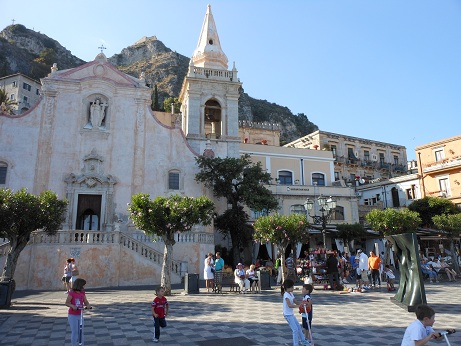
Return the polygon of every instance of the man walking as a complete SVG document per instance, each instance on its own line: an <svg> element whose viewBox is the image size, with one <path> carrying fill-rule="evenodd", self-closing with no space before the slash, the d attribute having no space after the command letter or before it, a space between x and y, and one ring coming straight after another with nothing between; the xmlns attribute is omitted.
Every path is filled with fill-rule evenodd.
<svg viewBox="0 0 461 346"><path fill-rule="evenodd" d="M370 271L371 269L372 283L372 287L380 287L381 283L379 270L381 262L381 258L376 255L374 251L370 251L370 256L368 259L368 267Z"/></svg>

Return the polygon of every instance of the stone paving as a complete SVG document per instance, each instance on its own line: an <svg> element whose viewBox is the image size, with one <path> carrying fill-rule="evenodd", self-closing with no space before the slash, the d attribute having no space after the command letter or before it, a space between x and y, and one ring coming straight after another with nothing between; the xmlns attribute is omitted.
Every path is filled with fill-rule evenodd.
<svg viewBox="0 0 461 346"><path fill-rule="evenodd" d="M203 288L196 294L185 295L181 289L174 289L172 296L168 297L170 305L170 314L167 319L168 327L162 330L159 345L235 346L256 345L291 345L291 332L281 313L282 307L279 287L257 293L241 295L224 290L224 294L205 293ZM406 326L415 319L415 315L390 302L392 294L383 288L365 293L355 293L341 294L333 291L315 290L312 295L314 302L313 334L315 346L357 345L399 345ZM85 344L99 346L122 345L152 345L153 323L151 319L150 303L154 296L153 287L113 289L93 289L87 284L87 296L94 309L85 314ZM19 291L14 294L12 308L0 311L0 345L18 346L23 345L69 345L69 328L67 322L67 308L64 304L66 296L62 291ZM461 283L445 282L426 286L427 302L437 311L435 328L461 328ZM461 330L448 338L452 345L461 345ZM299 285L294 293L301 298ZM433 342L439 345L445 342Z"/></svg>

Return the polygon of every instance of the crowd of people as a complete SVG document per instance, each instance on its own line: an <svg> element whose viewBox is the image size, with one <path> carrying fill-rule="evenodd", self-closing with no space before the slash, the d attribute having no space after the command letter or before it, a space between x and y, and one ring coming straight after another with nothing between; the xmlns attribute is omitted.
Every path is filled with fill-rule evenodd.
<svg viewBox="0 0 461 346"><path fill-rule="evenodd" d="M242 263L238 263L233 271L234 282L238 285L240 293L245 294L252 288L258 285L258 279L257 270L263 268L269 272L281 287L283 305L282 309L283 315L292 331L293 345L311 345L312 339L311 329L313 316L313 305L312 294L316 281L312 280L314 268L324 267L328 278L329 288L342 290L345 284L355 281L357 290L363 292L374 287L379 288L385 279L388 290L395 290L394 283L395 275L389 264L384 265L382 255L377 255L374 251L370 251L368 257L362 249L358 249L354 255L342 252L333 251L326 253L326 257L321 254L316 254L305 251L303 257L299 259L294 259L292 254L288 255L285 261L285 271L281 267L281 258L277 258L274 264L271 259L265 261L258 259L255 263L245 267ZM86 307L91 308L84 291L85 280L77 278L79 271L74 258L68 258L65 263L62 280L66 289L67 297L65 305L69 307L68 314L68 319L71 330L71 344L76 346L79 329L80 310ZM430 340L436 338L440 339L440 335L435 333L432 328L435 313L433 309L425 305L421 305L416 308L417 319L406 329L401 345L425 344ZM204 277L207 292L221 292L223 276L226 266L220 252L208 253L204 261ZM445 273L449 281L456 281L458 275L442 257L438 256L429 259L421 254L421 272L428 277L430 283L437 282L440 275ZM168 313L168 304L163 287L157 287L156 295L152 303L152 318L154 322L154 332L153 341L157 343L160 337L160 328L165 328L167 324L165 319ZM294 286L298 280L302 280L302 301L298 302L293 294ZM301 326L293 310L298 308L302 321ZM285 277L281 278L283 270Z"/></svg>

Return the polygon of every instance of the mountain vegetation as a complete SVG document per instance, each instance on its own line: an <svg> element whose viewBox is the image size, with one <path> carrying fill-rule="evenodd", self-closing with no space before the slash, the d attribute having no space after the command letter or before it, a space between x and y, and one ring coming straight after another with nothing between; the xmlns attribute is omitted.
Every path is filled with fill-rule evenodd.
<svg viewBox="0 0 461 346"><path fill-rule="evenodd" d="M144 72L147 84L152 88L153 102L162 107L167 98L178 98L189 64L189 58L165 46L163 42L154 36L142 38L132 45L125 48L119 53L107 59L121 71L137 78ZM38 80L48 75L52 64L56 62L60 70L76 67L85 63L55 40L41 33L31 30L20 24L15 24L7 27L0 32L0 78L12 74L21 73ZM302 113L295 115L286 107L264 100L255 99L251 97L241 89L239 103L239 119L248 121L273 123L281 125L281 145L298 138L319 129L316 125L311 122L306 115Z"/></svg>

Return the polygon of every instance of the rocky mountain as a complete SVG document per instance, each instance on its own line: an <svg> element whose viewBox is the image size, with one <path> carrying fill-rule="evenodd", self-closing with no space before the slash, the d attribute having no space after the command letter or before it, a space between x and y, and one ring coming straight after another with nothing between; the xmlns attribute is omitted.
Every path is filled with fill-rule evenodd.
<svg viewBox="0 0 461 346"><path fill-rule="evenodd" d="M37 80L44 77L48 74L53 63L57 63L60 69L66 69L78 66L86 62L72 55L70 51L65 48L57 41L52 39L45 35L26 28L25 26L18 24L16 25L10 25L0 32L0 77L20 72Z"/></svg>
<svg viewBox="0 0 461 346"><path fill-rule="evenodd" d="M38 80L48 74L53 63L57 63L60 70L66 69L78 66L86 62L74 56L58 42L45 35L26 28L21 24L7 26L0 34L0 77L20 72ZM161 106L165 98L172 97L178 97L189 65L189 58L170 49L154 36L142 38L134 44L124 49L119 53L109 58L110 62L123 72L138 78L141 72L145 72L146 82L152 87L157 84L159 103ZM275 123L282 124L281 143L286 143L319 129L303 114L294 115L288 108L263 100L252 99L242 88L239 103L239 116L240 120Z"/></svg>

